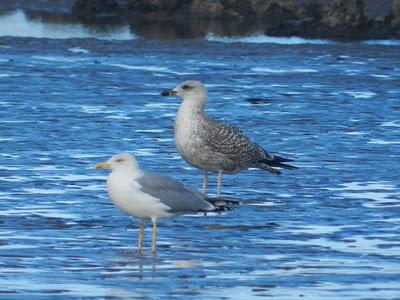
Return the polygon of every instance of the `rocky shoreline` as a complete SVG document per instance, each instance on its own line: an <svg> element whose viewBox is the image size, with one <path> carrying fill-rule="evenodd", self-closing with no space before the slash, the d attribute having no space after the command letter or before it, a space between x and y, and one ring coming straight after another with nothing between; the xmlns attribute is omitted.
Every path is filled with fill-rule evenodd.
<svg viewBox="0 0 400 300"><path fill-rule="evenodd" d="M228 30L221 30L223 35L239 35L244 34L242 26L251 28L255 26L261 31L270 36L297 36L311 38L353 39L383 39L400 38L400 0L382 0L378 6L377 1L359 0L304 0L300 1L290 0L76 0L72 9L73 15L84 22L90 22L96 19L108 17L118 17L126 19L133 27L138 23L159 26L161 30L177 31L170 36L185 37L185 32L192 30L196 23L211 26L230 26Z"/></svg>

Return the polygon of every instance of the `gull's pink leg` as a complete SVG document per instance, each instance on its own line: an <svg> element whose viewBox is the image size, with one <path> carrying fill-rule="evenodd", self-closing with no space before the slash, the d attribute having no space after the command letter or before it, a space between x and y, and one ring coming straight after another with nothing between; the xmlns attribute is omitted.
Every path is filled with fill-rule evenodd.
<svg viewBox="0 0 400 300"><path fill-rule="evenodd" d="M138 247L138 252L141 253L142 251L142 242L144 230L144 220L142 219L141 218L139 230Z"/></svg>
<svg viewBox="0 0 400 300"><path fill-rule="evenodd" d="M157 230L157 225L155 220L153 221L152 236L152 253L155 253L156 251L156 246Z"/></svg>
<svg viewBox="0 0 400 300"><path fill-rule="evenodd" d="M206 170L205 169L204 173L202 185L202 193L205 193L206 192L206 188L208 180L208 171Z"/></svg>
<svg viewBox="0 0 400 300"><path fill-rule="evenodd" d="M218 180L217 184L218 182L217 189L217 198L220 198L221 194L221 190L222 174L222 170L218 171Z"/></svg>

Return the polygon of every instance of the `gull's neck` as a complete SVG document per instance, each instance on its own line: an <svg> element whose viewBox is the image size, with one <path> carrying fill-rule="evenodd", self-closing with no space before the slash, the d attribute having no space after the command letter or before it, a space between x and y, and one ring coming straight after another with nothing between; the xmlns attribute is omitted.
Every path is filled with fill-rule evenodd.
<svg viewBox="0 0 400 300"><path fill-rule="evenodd" d="M123 167L113 170L110 174L110 176L117 177L124 177L132 179L135 179L140 177L143 176L144 172L140 169L138 167L130 166L128 167Z"/></svg>
<svg viewBox="0 0 400 300"><path fill-rule="evenodd" d="M182 115L183 114L187 116L190 115L199 117L204 115L204 110L207 99L207 95L198 95L200 96L195 96L187 97L183 99L178 110L178 115Z"/></svg>

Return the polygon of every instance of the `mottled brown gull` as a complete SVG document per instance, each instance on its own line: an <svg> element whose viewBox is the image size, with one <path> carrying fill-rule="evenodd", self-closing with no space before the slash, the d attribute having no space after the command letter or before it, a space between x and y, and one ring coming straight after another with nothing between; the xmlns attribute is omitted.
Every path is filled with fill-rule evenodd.
<svg viewBox="0 0 400 300"><path fill-rule="evenodd" d="M220 211L225 209L229 209L229 201L219 201L209 198L204 194L184 186L182 183L170 177L164 175L153 173L147 173L140 169L136 160L132 155L125 153L121 153L113 156L107 161L96 164L96 169L104 169L108 168L113 171L107 176L107 191L113 203L119 208L127 214L134 216L140 219L139 235L138 242L138 251L142 252L142 241L144 229L144 220L149 220L153 223L152 234L152 252L156 252L157 221L161 219L170 218L183 214L214 211Z"/></svg>
<svg viewBox="0 0 400 300"><path fill-rule="evenodd" d="M217 197L221 196L221 189L222 173L228 173L232 174L253 167L262 169L275 174L280 174L281 172L273 167L288 169L294 169L298 168L284 163L292 160L275 155L268 152L259 145L253 142L237 127L213 119L204 113L204 108L207 101L207 91L202 83L194 80L188 80L179 85L175 89L164 90L161 95L165 96L178 95L182 100L177 113L175 122L174 131L175 144L178 151L188 163L200 169L204 170L202 192L205 193L208 177L208 171L218 173L217 192Z"/></svg>

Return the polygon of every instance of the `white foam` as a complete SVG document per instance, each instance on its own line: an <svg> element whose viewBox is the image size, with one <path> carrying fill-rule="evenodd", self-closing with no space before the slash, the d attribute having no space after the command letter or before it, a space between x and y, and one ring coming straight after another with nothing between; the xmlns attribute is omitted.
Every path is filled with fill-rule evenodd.
<svg viewBox="0 0 400 300"><path fill-rule="evenodd" d="M135 130L135 133L160 133L166 131L163 129L138 129L140 130Z"/></svg>
<svg viewBox="0 0 400 300"><path fill-rule="evenodd" d="M400 201L398 200L400 196L397 187L389 183L385 182L353 182L349 183L342 184L343 188L329 188L329 190L334 191L344 191L340 195L345 198L352 199L364 199L369 200L372 202L363 203L362 206L370 208L393 207L400 207Z"/></svg>
<svg viewBox="0 0 400 300"><path fill-rule="evenodd" d="M14 12L0 16L0 36L24 37L43 38L61 39L78 38L92 38L110 40L129 40L138 38L133 34L131 33L128 25L118 27L116 30L104 32L94 32L80 24L52 23L47 23L28 18L26 14L21 10L16 10Z"/></svg>
<svg viewBox="0 0 400 300"><path fill-rule="evenodd" d="M168 68L160 66L139 66L135 65L119 64L109 64L109 66L112 66L126 69L131 70L138 70L154 72L164 72L168 70Z"/></svg>
<svg viewBox="0 0 400 300"><path fill-rule="evenodd" d="M86 284L81 281L76 280L74 281L71 280L65 283L51 282L42 276L26 276L22 279L17 279L14 277L0 279L0 285L5 286L10 289L22 290L22 291L26 290L38 292L39 293L32 293L42 295L39 292L50 290L59 290L61 294L61 298L118 298L126 299L131 298L140 298L141 294L135 293L131 291L120 288L109 287L105 287L99 284Z"/></svg>
<svg viewBox="0 0 400 300"><path fill-rule="evenodd" d="M393 76L388 75L378 74L373 74L370 76L377 78L388 79L392 77Z"/></svg>
<svg viewBox="0 0 400 300"><path fill-rule="evenodd" d="M214 42L231 43L256 43L277 44L292 45L305 44L326 45L331 44L335 44L335 42L326 40L316 39L306 39L298 37L272 37L259 33L251 36L239 37L220 37L210 33L205 38L206 40Z"/></svg>
<svg viewBox="0 0 400 300"><path fill-rule="evenodd" d="M70 174L66 174L68 175L63 175L59 176L49 177L53 180L56 179L54 180L73 181L82 181L99 180L99 179L101 180L105 178L104 176L96 175L86 175Z"/></svg>
<svg viewBox="0 0 400 300"><path fill-rule="evenodd" d="M400 144L400 141L390 141L379 139L370 139L372 140L368 141L369 144L373 144L386 145L396 144Z"/></svg>
<svg viewBox="0 0 400 300"><path fill-rule="evenodd" d="M79 47L75 47L67 49L73 53L81 53L86 54L90 53L90 51L86 49Z"/></svg>
<svg viewBox="0 0 400 300"><path fill-rule="evenodd" d="M41 194L48 195L63 194L67 192L65 190L55 189L50 189L32 188L24 188L23 191L30 194Z"/></svg>
<svg viewBox="0 0 400 300"><path fill-rule="evenodd" d="M135 151L135 155L142 156L152 156L156 155L153 153L151 153L155 150L153 149L144 148L140 149L136 149Z"/></svg>
<svg viewBox="0 0 400 300"><path fill-rule="evenodd" d="M77 219L81 218L77 215L69 213L67 213L61 210L51 208L47 208L43 207L45 208L20 208L5 210L1 210L0 212L0 216L7 216L11 215L26 216L36 215L44 217L56 218L71 219Z"/></svg>
<svg viewBox="0 0 400 300"><path fill-rule="evenodd" d="M152 108L163 109L170 108L170 104L168 103L164 103L166 102L162 103L152 102L153 103L148 103L144 105L144 106L148 108Z"/></svg>
<svg viewBox="0 0 400 300"><path fill-rule="evenodd" d="M129 120L133 118L120 114L118 115L113 115L105 117L106 118L110 119L125 120Z"/></svg>
<svg viewBox="0 0 400 300"><path fill-rule="evenodd" d="M288 85L282 84L270 84L271 87L288 87Z"/></svg>
<svg viewBox="0 0 400 300"><path fill-rule="evenodd" d="M277 205L273 202L267 201L264 202L250 203L246 205L257 206L267 206L269 207Z"/></svg>
<svg viewBox="0 0 400 300"><path fill-rule="evenodd" d="M367 133L363 132L356 131L352 131L350 132L345 132L346 135L364 135Z"/></svg>
<svg viewBox="0 0 400 300"><path fill-rule="evenodd" d="M276 69L260 67L251 68L251 70L255 72L268 73L278 74L291 73L313 73L318 72L318 70L309 68L303 68L285 69Z"/></svg>
<svg viewBox="0 0 400 300"><path fill-rule="evenodd" d="M29 167L28 170L37 171L53 171L64 170L64 168L60 168L59 166L49 165L41 165L39 166L33 167Z"/></svg>
<svg viewBox="0 0 400 300"><path fill-rule="evenodd" d="M0 177L0 181L13 182L21 182L26 181L30 178L27 177L17 176L7 176L9 177L3 176L5 177Z"/></svg>
<svg viewBox="0 0 400 300"><path fill-rule="evenodd" d="M0 120L0 122L5 123L27 123L30 121L20 120Z"/></svg>
<svg viewBox="0 0 400 300"><path fill-rule="evenodd" d="M390 121L384 122L381 124L380 125L380 126L385 127L400 127L400 121L396 121L398 120L394 121Z"/></svg>
<svg viewBox="0 0 400 300"><path fill-rule="evenodd" d="M375 190L390 190L394 191L398 188L392 184L387 182L374 182L370 181L372 182L353 182L345 183L341 184L342 188L328 188L328 190L333 191L338 191L343 190L347 191L350 190L354 191Z"/></svg>
<svg viewBox="0 0 400 300"><path fill-rule="evenodd" d="M19 167L9 166L1 166L0 164L0 170L16 171L21 169Z"/></svg>
<svg viewBox="0 0 400 300"><path fill-rule="evenodd" d="M347 198L364 199L374 200L379 201L386 201L388 197L390 197L392 194L385 192L377 192L368 191L364 192L360 192L344 193L341 195Z"/></svg>
<svg viewBox="0 0 400 300"><path fill-rule="evenodd" d="M375 45L392 46L400 46L400 40L366 40L368 41L363 41L364 44L371 45Z"/></svg>
<svg viewBox="0 0 400 300"><path fill-rule="evenodd" d="M69 156L72 158L78 159L85 158L97 158L102 157L102 155L96 154L80 153L76 153L78 154L70 154Z"/></svg>
<svg viewBox="0 0 400 300"><path fill-rule="evenodd" d="M100 113L105 114L122 114L125 112L115 110L111 110L107 109L107 107L103 105L82 105L80 108L82 112L90 114L96 114Z"/></svg>
<svg viewBox="0 0 400 300"><path fill-rule="evenodd" d="M74 57L56 56L46 56L36 55L38 56L33 56L31 57L35 59L42 60L52 62L72 62L81 61L85 59Z"/></svg>
<svg viewBox="0 0 400 300"><path fill-rule="evenodd" d="M218 62L214 62L202 61L198 63L200 64L210 66L218 66L216 67L222 66L226 66L229 64ZM198 62L192 60L191 62L196 63Z"/></svg>
<svg viewBox="0 0 400 300"><path fill-rule="evenodd" d="M347 91L345 93L354 97L354 98L367 99L372 97L376 95L377 94L373 92L363 91Z"/></svg>
<svg viewBox="0 0 400 300"><path fill-rule="evenodd" d="M344 226L338 226L318 225L314 224L312 225L302 226L300 227L290 228L290 232L295 233L303 234L304 233L310 234L321 235L330 234L338 232L345 228ZM346 228L351 227L351 226L346 226L348 227ZM352 226L354 227L356 227L357 226Z"/></svg>

